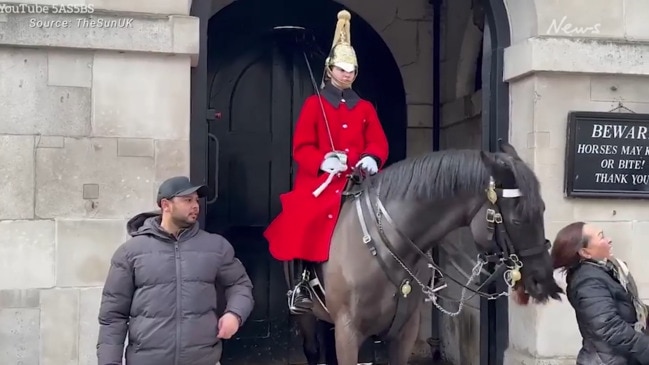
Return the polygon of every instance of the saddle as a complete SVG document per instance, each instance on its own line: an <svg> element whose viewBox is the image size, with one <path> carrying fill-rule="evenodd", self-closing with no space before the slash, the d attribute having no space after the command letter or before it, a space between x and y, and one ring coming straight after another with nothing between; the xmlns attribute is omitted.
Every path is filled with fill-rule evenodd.
<svg viewBox="0 0 649 365"><path fill-rule="evenodd" d="M348 177L348 179L342 193L344 199L345 199L351 196L357 196L362 192L363 188L362 184L365 179L365 176L361 169L353 169L352 173Z"/></svg>

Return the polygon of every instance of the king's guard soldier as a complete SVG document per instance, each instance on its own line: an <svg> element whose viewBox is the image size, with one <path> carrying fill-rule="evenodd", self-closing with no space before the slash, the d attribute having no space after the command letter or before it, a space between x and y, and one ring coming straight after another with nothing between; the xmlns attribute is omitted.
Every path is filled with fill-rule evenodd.
<svg viewBox="0 0 649 365"><path fill-rule="evenodd" d="M388 142L374 107L370 102L360 98L351 86L358 74L358 65L354 48L351 46L350 27L351 14L344 10L339 12L331 51L325 62L324 80L319 92L306 99L296 124L293 142L293 157L298 166L293 190L280 196L282 211L269 226L264 234L269 243L270 252L274 258L281 261L300 260L308 262L324 262L328 260L330 243L342 202L342 193L352 168L359 168L371 175L377 173L384 165L388 157ZM299 314L310 309L313 303L305 276L300 272L301 279L291 292L289 306L292 313Z"/></svg>

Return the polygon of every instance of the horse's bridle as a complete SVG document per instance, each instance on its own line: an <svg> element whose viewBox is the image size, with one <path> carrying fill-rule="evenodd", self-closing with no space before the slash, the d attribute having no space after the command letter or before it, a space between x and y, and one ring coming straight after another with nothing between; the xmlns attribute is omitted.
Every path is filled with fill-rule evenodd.
<svg viewBox="0 0 649 365"><path fill-rule="evenodd" d="M501 262L512 265L517 265L522 266L519 258L534 256L546 252L550 247L550 241L545 239L544 245L529 248L521 250L516 250L508 233L504 223L500 207L498 203L498 198L504 199L521 197L523 193L518 189L502 189L496 188L494 179L491 176L487 193L487 208L486 212L487 230L487 242L493 242L496 249L493 253L479 253L479 259L486 263L497 263Z"/></svg>
<svg viewBox="0 0 649 365"><path fill-rule="evenodd" d="M374 194L368 193L375 189L369 189L363 194L359 193L355 195L357 211L363 234L363 243L368 246L372 255L377 256L376 249L362 213L361 200L364 199L369 211L374 218L381 240L391 255L410 276L422 287L422 291L430 297L434 296L435 289L421 283L404 262L397 254L395 249L385 234L382 221L383 217L394 230L419 256L427 261L430 268L459 285L465 290L487 299L493 300L508 293L489 294L479 291L485 286L502 274L502 268L505 268L505 276L509 289L521 278L519 270L523 265L519 258L541 254L549 249L550 243L546 238L545 245L517 251L512 243L504 223L498 199L517 198L522 195L519 189L496 189L494 180L491 176L487 194L487 209L486 213L487 227L487 237L496 250L489 253L480 253L469 282L465 284L450 276L428 255L421 250L413 241L400 231L381 201L377 189ZM494 263L499 265L494 271L476 290L468 286L481 270L483 265L489 263ZM371 203L372 195L376 204ZM484 205L478 207L479 211Z"/></svg>
<svg viewBox="0 0 649 365"><path fill-rule="evenodd" d="M481 265L490 263L498 265L490 276L480 285L479 290L496 279L505 268L505 279L509 287L513 287L521 278L520 270L523 265L521 258L529 257L541 254L545 252L550 248L551 244L549 240L545 238L543 246L537 246L521 250L516 250L508 233L503 219L500 206L498 202L499 199L507 199L518 198L522 196L520 189L516 188L496 188L494 178L490 177L489 185L487 191L487 207L486 211L487 233L487 242L491 242L494 250L490 252L482 252L478 254L478 260ZM502 295L504 293L498 294L494 298L494 294L475 293L488 299L494 299Z"/></svg>

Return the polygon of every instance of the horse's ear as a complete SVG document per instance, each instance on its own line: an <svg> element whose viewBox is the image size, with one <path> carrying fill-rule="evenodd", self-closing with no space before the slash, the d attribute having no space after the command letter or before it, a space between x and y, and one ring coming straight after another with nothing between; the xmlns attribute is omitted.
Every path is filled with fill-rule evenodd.
<svg viewBox="0 0 649 365"><path fill-rule="evenodd" d="M480 150L480 155L483 162L486 167L492 176L496 178L502 178L509 169L508 164L502 160L497 158L495 154L490 154Z"/></svg>
<svg viewBox="0 0 649 365"><path fill-rule="evenodd" d="M514 147L510 144L506 142L501 139L499 139L499 147L500 151L505 153L513 157L514 159L521 160L517 152Z"/></svg>
<svg viewBox="0 0 649 365"><path fill-rule="evenodd" d="M498 170L498 163L494 156L490 154L488 154L481 150L480 152L480 156L487 169L493 174L494 172Z"/></svg>

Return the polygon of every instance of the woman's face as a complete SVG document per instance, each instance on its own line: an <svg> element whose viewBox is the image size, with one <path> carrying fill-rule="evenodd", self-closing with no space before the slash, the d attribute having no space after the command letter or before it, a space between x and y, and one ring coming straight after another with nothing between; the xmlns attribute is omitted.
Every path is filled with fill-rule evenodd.
<svg viewBox="0 0 649 365"><path fill-rule="evenodd" d="M589 239L586 247L580 250L580 255L585 258L596 260L602 260L610 258L611 254L612 240L604 235L604 233L600 228L586 223L583 228L583 235Z"/></svg>

